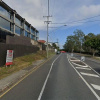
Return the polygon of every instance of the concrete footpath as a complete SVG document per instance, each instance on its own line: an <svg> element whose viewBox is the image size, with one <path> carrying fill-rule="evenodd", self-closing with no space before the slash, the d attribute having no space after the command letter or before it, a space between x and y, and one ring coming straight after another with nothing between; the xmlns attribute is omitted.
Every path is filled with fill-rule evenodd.
<svg viewBox="0 0 100 100"><path fill-rule="evenodd" d="M28 66L28 67L21 70L6 77L0 80L0 93L1 93L15 83L19 80L24 76L30 72L33 68L38 66L45 61L47 60L45 59L41 60L39 60L34 62L31 66Z"/></svg>

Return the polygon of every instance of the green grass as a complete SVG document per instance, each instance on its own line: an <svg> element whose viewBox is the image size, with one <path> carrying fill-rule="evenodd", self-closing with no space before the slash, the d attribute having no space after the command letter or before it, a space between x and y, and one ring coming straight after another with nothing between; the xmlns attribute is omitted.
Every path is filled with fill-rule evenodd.
<svg viewBox="0 0 100 100"><path fill-rule="evenodd" d="M20 70L29 66L33 63L35 63L33 62L39 60L47 58L46 57L46 52L44 51L38 51L38 52L34 54L30 54L25 56L19 57L14 59L13 64L13 66L12 64L10 68L10 66L6 67L4 66L0 67L0 79L1 79L11 74ZM55 54L54 52L49 52L48 56L49 54L49 57Z"/></svg>

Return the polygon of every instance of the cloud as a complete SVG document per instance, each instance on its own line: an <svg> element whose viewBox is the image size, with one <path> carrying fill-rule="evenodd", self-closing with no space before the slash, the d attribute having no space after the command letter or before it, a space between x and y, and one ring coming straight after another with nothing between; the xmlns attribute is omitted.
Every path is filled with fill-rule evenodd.
<svg viewBox="0 0 100 100"><path fill-rule="evenodd" d="M100 5L95 5L85 6L86 5L82 6L83 7L79 8L78 12L77 10L76 18L79 18L80 20L80 16L82 18L88 17L95 16L100 14Z"/></svg>
<svg viewBox="0 0 100 100"><path fill-rule="evenodd" d="M36 18L34 18L27 14L26 16L25 14L25 19L30 23L32 23L30 24L36 28L38 27L38 29L43 30L45 30L45 26L46 26L43 21L43 20Z"/></svg>
<svg viewBox="0 0 100 100"><path fill-rule="evenodd" d="M34 5L32 6L40 7L41 3L41 1L39 0L24 0L27 2L25 3L32 4Z"/></svg>
<svg viewBox="0 0 100 100"><path fill-rule="evenodd" d="M54 16L52 18L52 20L50 17L50 21L54 22L53 23L57 22L58 23L64 23L73 21L83 19L89 17L98 15L100 11L100 2L95 0L83 0L85 1L79 0L73 0L75 1L71 0L50 0L50 15ZM46 24L44 24L44 21L48 19L46 19L42 17L47 15L47 0L4 0L7 4L18 12L18 14L19 14L24 18L32 25L38 30L46 30ZM71 26L74 26L81 25L76 23ZM54 25L56 27L56 26L60 26L58 25ZM53 25L50 25L52 27Z"/></svg>
<svg viewBox="0 0 100 100"><path fill-rule="evenodd" d="M18 14L20 14L23 18L27 19L25 20L27 21L34 27L38 30L44 30L46 25L45 26L44 21L47 20L42 17L45 16L47 11L46 8L47 7L42 5L46 3L42 1L46 1L44 0L19 0L21 1L17 0L18 1L14 0L4 0L10 7L16 10Z"/></svg>

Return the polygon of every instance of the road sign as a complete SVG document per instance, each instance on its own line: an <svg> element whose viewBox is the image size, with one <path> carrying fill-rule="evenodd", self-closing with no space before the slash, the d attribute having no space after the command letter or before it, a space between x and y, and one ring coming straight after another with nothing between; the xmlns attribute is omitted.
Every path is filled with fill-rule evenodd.
<svg viewBox="0 0 100 100"><path fill-rule="evenodd" d="M85 57L83 55L81 58L81 61L85 61Z"/></svg>
<svg viewBox="0 0 100 100"><path fill-rule="evenodd" d="M73 53L71 53L71 57L73 57Z"/></svg>
<svg viewBox="0 0 100 100"><path fill-rule="evenodd" d="M6 67L8 65L12 65L13 63L13 50L7 50L6 61Z"/></svg>

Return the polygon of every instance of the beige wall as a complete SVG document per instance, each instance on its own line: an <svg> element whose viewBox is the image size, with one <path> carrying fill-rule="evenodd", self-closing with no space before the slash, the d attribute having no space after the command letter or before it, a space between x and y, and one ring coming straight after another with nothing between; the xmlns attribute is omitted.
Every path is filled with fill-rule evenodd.
<svg viewBox="0 0 100 100"><path fill-rule="evenodd" d="M32 45L37 45L40 49L41 51L42 49L42 44L34 40L31 40Z"/></svg>

